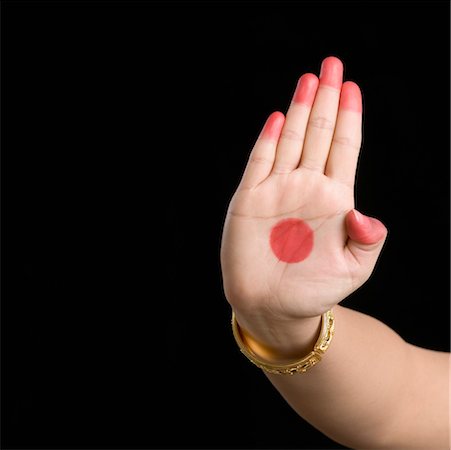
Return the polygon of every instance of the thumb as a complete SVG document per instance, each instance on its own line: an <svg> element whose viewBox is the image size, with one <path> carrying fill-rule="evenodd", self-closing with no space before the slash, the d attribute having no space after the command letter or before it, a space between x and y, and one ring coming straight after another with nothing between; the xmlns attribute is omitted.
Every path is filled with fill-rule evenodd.
<svg viewBox="0 0 451 450"><path fill-rule="evenodd" d="M386 227L377 219L366 216L354 209L349 212L346 217L346 223L347 233L349 237L347 244L349 250L360 264L372 270L385 242L388 231Z"/></svg>

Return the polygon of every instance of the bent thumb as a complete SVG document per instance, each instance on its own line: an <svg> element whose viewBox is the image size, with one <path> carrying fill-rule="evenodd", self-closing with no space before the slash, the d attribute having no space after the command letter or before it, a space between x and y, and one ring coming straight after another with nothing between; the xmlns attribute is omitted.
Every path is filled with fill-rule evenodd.
<svg viewBox="0 0 451 450"><path fill-rule="evenodd" d="M346 217L346 223L347 233L349 237L347 245L350 251L359 262L361 264L366 266L370 265L374 266L385 242L388 231L380 220L362 214L354 209L349 212Z"/></svg>

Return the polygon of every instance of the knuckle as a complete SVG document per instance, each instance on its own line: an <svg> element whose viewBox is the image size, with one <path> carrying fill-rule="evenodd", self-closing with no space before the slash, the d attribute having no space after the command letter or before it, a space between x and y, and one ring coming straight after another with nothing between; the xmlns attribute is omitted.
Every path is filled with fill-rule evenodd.
<svg viewBox="0 0 451 450"><path fill-rule="evenodd" d="M290 166L286 164L280 163L279 163L275 165L273 169L273 173L277 175L283 175L291 173L293 171L293 167Z"/></svg>
<svg viewBox="0 0 451 450"><path fill-rule="evenodd" d="M334 136L331 143L359 150L361 148L360 147L359 143L346 136Z"/></svg>
<svg viewBox="0 0 451 450"><path fill-rule="evenodd" d="M316 161L315 159L306 157L304 156L302 160L301 161L301 167L307 170L316 172L319 171L323 170L323 166Z"/></svg>
<svg viewBox="0 0 451 450"><path fill-rule="evenodd" d="M328 130L330 131L334 129L334 122L326 117L322 116L314 116L316 117L312 117L309 121L309 125L315 128L318 128L324 130Z"/></svg>
<svg viewBox="0 0 451 450"><path fill-rule="evenodd" d="M292 141L301 142L304 140L304 136L302 134L295 130L291 128L286 128L288 129L283 129L281 133L281 138Z"/></svg>
<svg viewBox="0 0 451 450"><path fill-rule="evenodd" d="M272 172L274 174L280 174L280 175L292 173L295 168L297 165L297 161L295 165L294 161L290 161L290 160L282 156L282 157L279 156L276 160L273 167Z"/></svg>
<svg viewBox="0 0 451 450"><path fill-rule="evenodd" d="M250 159L250 163L258 165L267 165L271 164L272 166L273 161L265 156L253 155Z"/></svg>

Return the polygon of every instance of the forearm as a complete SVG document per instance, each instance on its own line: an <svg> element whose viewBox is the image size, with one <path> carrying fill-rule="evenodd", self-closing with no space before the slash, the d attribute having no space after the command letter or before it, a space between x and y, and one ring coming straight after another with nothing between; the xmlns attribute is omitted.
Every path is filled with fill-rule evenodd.
<svg viewBox="0 0 451 450"><path fill-rule="evenodd" d="M429 433L432 440L427 437L428 447L415 440L415 430L412 430L413 421L421 419L420 390L437 411L447 414L448 388L443 356L437 357L429 351L427 358L434 359L432 370L436 369L442 373L442 377L435 375L433 387L430 380L424 380L424 385L420 385L419 377L422 356L389 327L372 317L337 305L333 310L335 317L335 335L327 352L320 363L305 373L291 376L266 374L271 382L295 411L317 429L336 441L352 448L431 448L448 448L444 428L445 420L438 418ZM319 331L319 318L304 323L302 332L297 335L295 347L302 348L305 339L305 348L315 342ZM424 438L427 424L418 424L423 430L418 434ZM425 420L431 420L430 410L425 416ZM409 411L413 411L410 418Z"/></svg>

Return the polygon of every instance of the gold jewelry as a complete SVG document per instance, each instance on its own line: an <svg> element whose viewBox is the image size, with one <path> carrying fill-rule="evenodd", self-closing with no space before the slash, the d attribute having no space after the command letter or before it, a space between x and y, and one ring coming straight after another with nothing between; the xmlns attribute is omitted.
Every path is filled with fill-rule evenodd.
<svg viewBox="0 0 451 450"><path fill-rule="evenodd" d="M241 351L253 364L267 372L274 374L292 375L295 373L304 373L319 362L329 346L335 331L335 324L332 309L322 315L322 322L321 331L313 350L301 359L292 363L282 364L274 364L259 357L247 344L243 338L238 324L236 318L235 313L232 309L232 328L234 337Z"/></svg>

